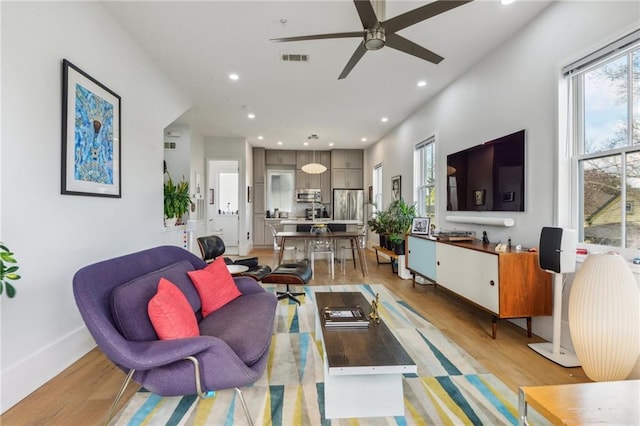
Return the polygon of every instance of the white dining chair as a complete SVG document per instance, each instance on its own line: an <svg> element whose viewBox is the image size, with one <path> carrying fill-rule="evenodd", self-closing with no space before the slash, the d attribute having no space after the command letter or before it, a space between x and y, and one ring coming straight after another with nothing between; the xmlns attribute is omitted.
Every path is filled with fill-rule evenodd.
<svg viewBox="0 0 640 426"><path fill-rule="evenodd" d="M347 262L346 255L348 251L351 251L353 257L357 258L354 248L350 246L340 246L340 254L341 272L346 275L346 266ZM367 248L367 240L368 226L366 223L358 227L359 236L357 240L357 243L360 249L363 250ZM368 274L368 266L366 260L366 256L365 252L362 252L363 262L363 267L364 271Z"/></svg>
<svg viewBox="0 0 640 426"><path fill-rule="evenodd" d="M309 244L309 249L312 272L312 278L315 278L315 257L319 254L326 254L328 257L328 264L332 278L333 280L335 275L334 264L335 251L333 241L330 239L321 238L323 234L331 233L330 229L324 225L315 225L310 229L314 237Z"/></svg>
<svg viewBox="0 0 640 426"><path fill-rule="evenodd" d="M280 246L278 242L277 234L277 230L273 225L269 224L273 237L274 254L278 254L280 250ZM283 256L283 260L285 259L288 253L293 253L293 261L297 263L297 246L291 246L285 245L284 250Z"/></svg>

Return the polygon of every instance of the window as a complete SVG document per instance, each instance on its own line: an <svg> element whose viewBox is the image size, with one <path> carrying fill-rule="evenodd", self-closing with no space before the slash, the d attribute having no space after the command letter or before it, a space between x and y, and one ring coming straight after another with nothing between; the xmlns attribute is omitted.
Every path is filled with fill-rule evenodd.
<svg viewBox="0 0 640 426"><path fill-rule="evenodd" d="M373 197L372 201L374 205L373 214L378 210L382 210L384 208L383 204L382 193L382 163L376 165L373 169L372 186L372 193Z"/></svg>
<svg viewBox="0 0 640 426"><path fill-rule="evenodd" d="M416 207L418 216L431 218L431 223L435 223L436 182L435 167L435 137L432 137L416 145L414 152L414 199L416 202Z"/></svg>
<svg viewBox="0 0 640 426"><path fill-rule="evenodd" d="M294 170L267 170L267 209L270 211L277 209L281 212L293 212L294 188Z"/></svg>
<svg viewBox="0 0 640 426"><path fill-rule="evenodd" d="M625 249L640 249L640 216L635 214L633 206L640 196L640 30L593 54L591 60L587 58L565 69L570 93L570 114L573 152L572 156L575 172L577 195L574 199L574 222L581 242Z"/></svg>

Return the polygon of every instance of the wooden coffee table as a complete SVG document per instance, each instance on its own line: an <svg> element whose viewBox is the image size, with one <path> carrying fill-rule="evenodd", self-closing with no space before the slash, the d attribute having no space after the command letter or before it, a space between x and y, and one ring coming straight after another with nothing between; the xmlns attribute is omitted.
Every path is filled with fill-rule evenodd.
<svg viewBox="0 0 640 426"><path fill-rule="evenodd" d="M532 407L547 419L554 424L581 425L609 424L616 425L640 425L640 408L638 404L640 397L640 380L625 380L619 381L540 386L527 386L519 388L519 423L523 425L528 424L526 419L528 406Z"/></svg>
<svg viewBox="0 0 640 426"><path fill-rule="evenodd" d="M325 418L336 418L396 416L405 416L402 378L405 373L417 373L417 366L386 325L382 321L378 324L372 322L367 329L326 329L319 318L321 309L328 306L337 307L360 306L368 315L371 305L360 292L316 292L317 315L316 322L316 335L322 338L324 349L324 374Z"/></svg>

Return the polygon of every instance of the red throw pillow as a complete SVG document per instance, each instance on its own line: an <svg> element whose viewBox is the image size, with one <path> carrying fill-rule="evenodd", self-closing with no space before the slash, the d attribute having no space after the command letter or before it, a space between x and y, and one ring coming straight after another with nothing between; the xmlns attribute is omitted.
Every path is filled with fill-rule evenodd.
<svg viewBox="0 0 640 426"><path fill-rule="evenodd" d="M186 297L179 288L170 281L161 277L156 295L151 298L148 304L148 314L152 324L159 338L164 340L199 336L200 334L196 317Z"/></svg>
<svg viewBox="0 0 640 426"><path fill-rule="evenodd" d="M222 257L218 258L201 270L188 271L188 274L195 286L200 296L202 305L202 314L204 318L211 313L225 305L242 294L238 289Z"/></svg>

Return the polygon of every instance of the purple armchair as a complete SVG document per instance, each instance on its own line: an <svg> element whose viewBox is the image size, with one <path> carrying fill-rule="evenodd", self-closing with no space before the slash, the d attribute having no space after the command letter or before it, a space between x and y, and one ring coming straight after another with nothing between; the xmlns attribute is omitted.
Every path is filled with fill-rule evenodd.
<svg viewBox="0 0 640 426"><path fill-rule="evenodd" d="M108 423L119 400L131 379L157 395L166 396L197 394L204 398L211 391L235 387L250 423L251 419L239 387L254 383L263 374L268 357L277 300L273 294L267 292L253 279L246 277L235 277L235 282L242 295L203 319L200 298L186 271L204 268L205 262L186 250L173 246L161 246L92 264L81 269L74 276L73 287L76 303L87 326L98 346L113 363L128 374L108 414ZM201 336L197 337L159 341L147 313L147 302L155 295L160 277L165 277L175 284L186 296L197 317Z"/></svg>

